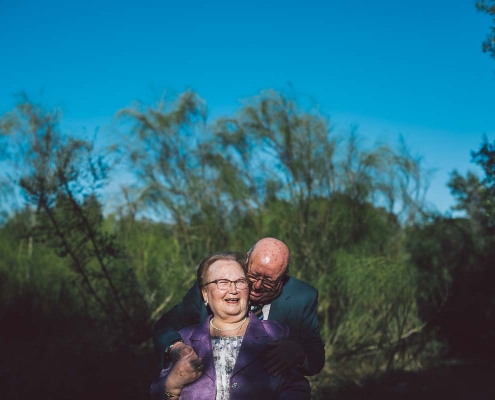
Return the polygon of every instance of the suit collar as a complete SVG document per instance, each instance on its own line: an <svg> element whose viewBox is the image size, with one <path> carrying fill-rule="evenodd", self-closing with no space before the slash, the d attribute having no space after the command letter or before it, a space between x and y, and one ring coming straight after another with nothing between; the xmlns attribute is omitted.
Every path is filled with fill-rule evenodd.
<svg viewBox="0 0 495 400"><path fill-rule="evenodd" d="M288 281L284 282L284 286L280 295L280 296L271 302L269 317L270 320L276 320L282 323L284 323L291 311L291 308L289 300L293 294L291 288L291 277L288 277Z"/></svg>

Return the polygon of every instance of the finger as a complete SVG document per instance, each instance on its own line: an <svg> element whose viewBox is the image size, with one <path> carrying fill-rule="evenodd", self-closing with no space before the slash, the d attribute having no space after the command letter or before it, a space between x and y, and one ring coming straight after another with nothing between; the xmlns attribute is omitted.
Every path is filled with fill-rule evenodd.
<svg viewBox="0 0 495 400"><path fill-rule="evenodd" d="M297 361L293 358L288 358L286 354L281 354L269 359L263 359L263 365L266 370L272 375L277 374L296 365Z"/></svg>
<svg viewBox="0 0 495 400"><path fill-rule="evenodd" d="M192 351L182 358L182 360L189 364L193 363L202 362L197 360L201 360L194 351L193 349Z"/></svg>
<svg viewBox="0 0 495 400"><path fill-rule="evenodd" d="M268 368L276 364L281 361L281 357L276 355L273 355L269 357L268 356L264 356L262 362L264 367L267 368Z"/></svg>
<svg viewBox="0 0 495 400"><path fill-rule="evenodd" d="M280 361L268 367L267 370L268 374L275 376L277 376L288 367L286 365L283 361Z"/></svg>
<svg viewBox="0 0 495 400"><path fill-rule="evenodd" d="M272 348L271 350L267 351L263 354L263 363L270 363L270 361L271 361L275 362L279 360L287 357L284 357L284 354L280 353L277 348Z"/></svg>
<svg viewBox="0 0 495 400"><path fill-rule="evenodd" d="M204 368L201 358L199 358L189 363L189 367L191 371L193 374L197 374L202 372Z"/></svg>
<svg viewBox="0 0 495 400"><path fill-rule="evenodd" d="M268 369L280 364L282 364L286 361L284 358L280 357L272 357L274 358L264 360L263 363L264 367Z"/></svg>
<svg viewBox="0 0 495 400"><path fill-rule="evenodd" d="M191 364L194 368L194 372L197 380L202 374L204 369L204 365L201 358L198 358Z"/></svg>
<svg viewBox="0 0 495 400"><path fill-rule="evenodd" d="M279 346L280 342L270 342L272 343L268 343L265 347L265 351L271 351Z"/></svg>
<svg viewBox="0 0 495 400"><path fill-rule="evenodd" d="M194 368L194 369L198 369L199 367L203 365L202 360L201 358L198 358L191 360L190 363Z"/></svg>
<svg viewBox="0 0 495 400"><path fill-rule="evenodd" d="M195 351L192 348L192 347L186 344L179 342L177 342L173 347L171 351L170 352L170 358L171 358L173 362L178 362L177 361L190 355L196 355Z"/></svg>
<svg viewBox="0 0 495 400"><path fill-rule="evenodd" d="M178 351L182 356L197 356L194 350L191 346L184 344L181 345L183 346L179 346Z"/></svg>
<svg viewBox="0 0 495 400"><path fill-rule="evenodd" d="M268 343L265 347L265 351L272 351L276 350L283 351L284 349L285 342L283 341L275 341L277 342L272 342Z"/></svg>

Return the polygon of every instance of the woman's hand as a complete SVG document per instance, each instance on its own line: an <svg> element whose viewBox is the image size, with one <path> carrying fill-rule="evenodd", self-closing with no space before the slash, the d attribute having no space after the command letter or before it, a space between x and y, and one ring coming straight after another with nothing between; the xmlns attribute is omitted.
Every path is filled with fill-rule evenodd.
<svg viewBox="0 0 495 400"><path fill-rule="evenodd" d="M202 375L203 367L202 361L190 346L184 345L180 347L180 357L172 364L172 368L165 382L165 391L178 395L181 393L184 386L197 380Z"/></svg>

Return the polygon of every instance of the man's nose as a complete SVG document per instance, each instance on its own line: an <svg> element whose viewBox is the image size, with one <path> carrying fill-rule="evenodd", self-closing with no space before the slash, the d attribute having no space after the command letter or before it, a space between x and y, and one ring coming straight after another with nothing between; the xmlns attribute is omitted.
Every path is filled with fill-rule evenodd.
<svg viewBox="0 0 495 400"><path fill-rule="evenodd" d="M261 289L263 287L263 283L261 279L259 279L255 281L252 285L252 287L253 287L257 290Z"/></svg>

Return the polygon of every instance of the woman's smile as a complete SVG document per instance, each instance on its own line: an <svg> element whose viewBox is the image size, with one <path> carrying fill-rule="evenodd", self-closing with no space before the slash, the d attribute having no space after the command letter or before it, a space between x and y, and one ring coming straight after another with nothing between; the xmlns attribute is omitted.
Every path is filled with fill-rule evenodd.
<svg viewBox="0 0 495 400"><path fill-rule="evenodd" d="M239 298L228 298L224 300L227 301L225 302L232 304L238 304L239 302Z"/></svg>

